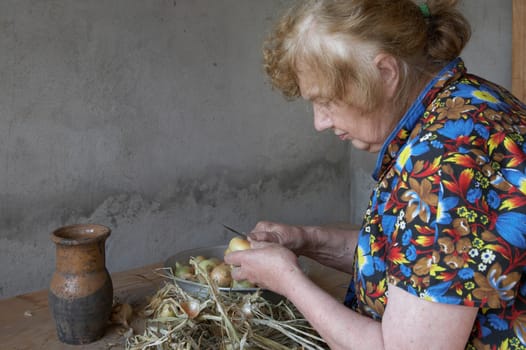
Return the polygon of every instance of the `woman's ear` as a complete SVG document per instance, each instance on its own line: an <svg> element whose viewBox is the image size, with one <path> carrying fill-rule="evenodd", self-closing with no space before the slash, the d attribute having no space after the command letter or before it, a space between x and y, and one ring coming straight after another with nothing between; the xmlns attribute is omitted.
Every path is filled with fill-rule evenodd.
<svg viewBox="0 0 526 350"><path fill-rule="evenodd" d="M392 55L381 53L376 56L374 60L375 65L379 71L386 93L386 97L391 98L395 95L399 85L400 73L398 63L396 59Z"/></svg>

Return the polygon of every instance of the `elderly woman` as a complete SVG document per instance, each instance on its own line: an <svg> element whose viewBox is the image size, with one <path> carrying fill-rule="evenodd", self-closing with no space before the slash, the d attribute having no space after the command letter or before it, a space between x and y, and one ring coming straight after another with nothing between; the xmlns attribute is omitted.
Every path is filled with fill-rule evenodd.
<svg viewBox="0 0 526 350"><path fill-rule="evenodd" d="M303 0L283 16L265 45L264 55L266 70L274 86L290 98L301 97L313 104L315 130L330 130L342 140L348 140L357 148L379 153L373 176L377 181L359 231L259 222L250 235L252 249L226 255L225 261L236 266L233 278L249 280L283 295L295 304L332 349L517 349L526 347L526 284L522 274L526 263L526 106L503 88L469 73L459 55L470 37L470 25L455 8L456 0L429 0L420 6L409 0ZM296 263L299 255L308 256L328 266L353 273L345 303L338 302L308 279Z"/></svg>

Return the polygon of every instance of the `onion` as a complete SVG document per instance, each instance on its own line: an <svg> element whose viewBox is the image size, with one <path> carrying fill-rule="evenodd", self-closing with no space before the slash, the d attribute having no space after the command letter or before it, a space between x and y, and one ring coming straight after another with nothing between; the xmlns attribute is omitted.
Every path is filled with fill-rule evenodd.
<svg viewBox="0 0 526 350"><path fill-rule="evenodd" d="M213 268L210 274L211 279L220 287L229 287L232 282L231 271L231 266L224 263L221 263Z"/></svg>
<svg viewBox="0 0 526 350"><path fill-rule="evenodd" d="M171 317L175 317L175 313L172 306L168 304L164 304L162 308L160 314L159 312L159 317L164 318Z"/></svg>
<svg viewBox="0 0 526 350"><path fill-rule="evenodd" d="M247 280L234 280L232 283L232 288L238 288L242 289L249 288L255 288L255 284Z"/></svg>
<svg viewBox="0 0 526 350"><path fill-rule="evenodd" d="M210 257L212 258L205 259L199 262L198 266L204 270L208 273L215 267L220 264L221 261L218 259L214 257Z"/></svg>
<svg viewBox="0 0 526 350"><path fill-rule="evenodd" d="M248 319L251 319L253 316L253 311L252 304L249 299L242 305L241 311L244 317Z"/></svg>
<svg viewBox="0 0 526 350"><path fill-rule="evenodd" d="M239 237L235 237L230 240L227 250L230 249L230 252L245 250L249 249L251 248L250 243L248 240Z"/></svg>
<svg viewBox="0 0 526 350"><path fill-rule="evenodd" d="M200 304L198 300L194 299L189 300L181 303L180 305L183 311L187 314L190 319L193 319L199 315L200 311Z"/></svg>
<svg viewBox="0 0 526 350"><path fill-rule="evenodd" d="M176 262L174 274L177 277L186 280L190 280L194 279L194 269L192 266Z"/></svg>
<svg viewBox="0 0 526 350"><path fill-rule="evenodd" d="M202 255L200 255L193 258L193 259L196 263L200 263L201 261L206 260L206 257Z"/></svg>

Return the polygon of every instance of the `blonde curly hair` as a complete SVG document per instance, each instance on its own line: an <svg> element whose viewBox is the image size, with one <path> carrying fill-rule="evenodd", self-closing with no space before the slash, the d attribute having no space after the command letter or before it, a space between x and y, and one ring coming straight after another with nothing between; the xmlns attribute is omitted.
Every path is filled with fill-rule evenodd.
<svg viewBox="0 0 526 350"><path fill-rule="evenodd" d="M426 75L430 76L459 55L469 40L471 33L470 25L462 14L455 8L458 0L428 0L425 5L430 10L427 16L413 0L301 0L282 16L265 42L263 48L264 68L274 88L279 89L288 99L300 97L297 74L299 65L307 66L318 79L322 95L328 99L337 99L369 110L375 107L381 98L378 87L381 82L372 62L378 53L386 53L396 58L401 72L401 78L397 97L403 101L409 97L410 88Z"/></svg>

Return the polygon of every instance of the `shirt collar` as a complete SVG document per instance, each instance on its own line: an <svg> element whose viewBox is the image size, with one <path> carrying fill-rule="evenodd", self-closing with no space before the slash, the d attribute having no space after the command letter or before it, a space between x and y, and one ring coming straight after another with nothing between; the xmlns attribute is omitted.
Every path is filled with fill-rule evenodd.
<svg viewBox="0 0 526 350"><path fill-rule="evenodd" d="M373 179L378 181L381 176L388 166L397 156L401 148L400 146L406 142L412 130L416 125L418 121L422 116L427 106L423 100L429 101L429 96L426 96L432 91L436 90L435 95L444 86L445 82L453 77L460 70L465 70L463 60L459 57L446 65L426 86L421 92L394 129L390 134L384 143L378 155L375 168L372 174ZM396 147L397 151L389 150L389 146L395 143L399 146Z"/></svg>

